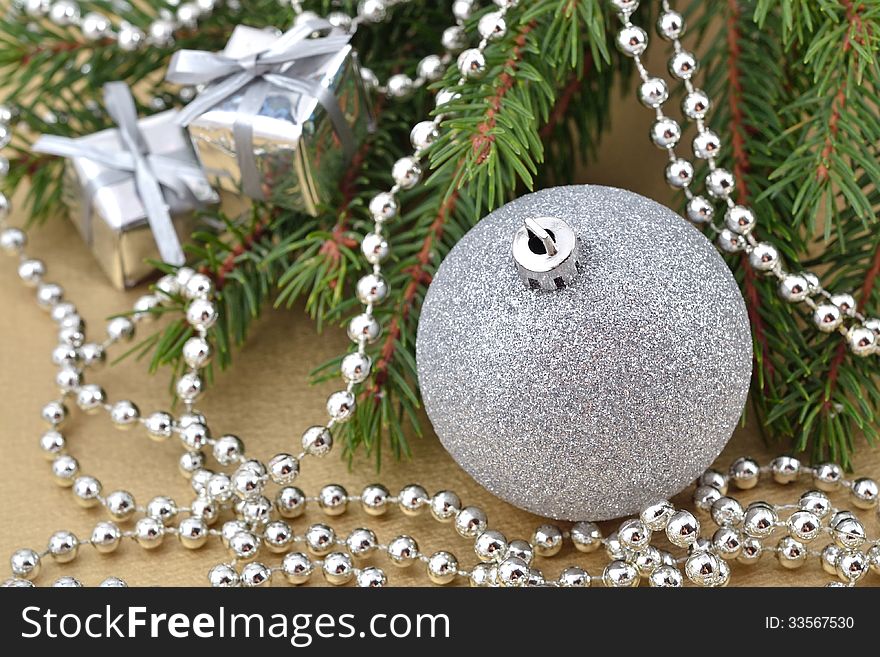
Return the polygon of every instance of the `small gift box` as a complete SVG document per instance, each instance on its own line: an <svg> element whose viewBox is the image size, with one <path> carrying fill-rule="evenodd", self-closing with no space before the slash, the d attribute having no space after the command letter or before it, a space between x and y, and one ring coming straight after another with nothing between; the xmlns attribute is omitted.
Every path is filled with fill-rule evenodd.
<svg viewBox="0 0 880 657"><path fill-rule="evenodd" d="M155 270L146 259L160 259L170 264L182 265L185 260L180 241L188 239L196 227L196 210L208 203L216 203L219 199L199 166L186 133L177 123L177 111L169 111L138 120L130 89L123 83L109 83L104 87L105 107L118 127L75 139L46 135L39 138L32 147L34 151L67 157L62 194L78 229L115 286L120 289L137 284Z"/></svg>
<svg viewBox="0 0 880 657"><path fill-rule="evenodd" d="M348 43L351 35L320 19L299 25L281 35L250 27L236 26L223 52L216 53L187 50L175 52L165 79L178 84L208 85L181 113L180 123L186 125L204 169L219 187L315 216L321 203L330 199L359 141L371 127L369 106L354 51Z"/></svg>

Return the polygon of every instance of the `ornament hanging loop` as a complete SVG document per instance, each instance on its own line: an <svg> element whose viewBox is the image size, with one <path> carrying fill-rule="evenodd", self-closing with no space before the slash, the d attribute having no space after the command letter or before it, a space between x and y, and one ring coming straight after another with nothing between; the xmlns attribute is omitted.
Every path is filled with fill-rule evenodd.
<svg viewBox="0 0 880 657"><path fill-rule="evenodd" d="M514 235L512 246L512 255L522 282L531 290L555 290L570 286L578 276L584 264L581 243L569 224L559 218L550 216L528 217Z"/></svg>

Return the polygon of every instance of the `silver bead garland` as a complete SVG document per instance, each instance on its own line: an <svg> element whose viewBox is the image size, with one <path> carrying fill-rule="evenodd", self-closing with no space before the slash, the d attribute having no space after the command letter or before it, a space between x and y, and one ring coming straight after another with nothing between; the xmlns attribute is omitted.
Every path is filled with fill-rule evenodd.
<svg viewBox="0 0 880 657"><path fill-rule="evenodd" d="M865 528L854 513L834 507L826 492L847 489L856 509L877 511L880 488L872 478L847 479L835 463L806 468L791 456L780 456L763 468L749 458L737 459L726 474L710 469L698 479L693 504L718 527L711 535L703 535L705 521L663 499L646 507L636 519L624 520L617 532L605 537L593 522L575 522L568 531L551 524L539 526L529 540L509 539L491 527L482 508L464 505L456 493L445 490L432 495L415 483L394 494L376 483L355 496L333 483L311 498L294 485L305 457L322 457L332 449L332 426L350 417L355 401L353 390L369 373L370 361L364 346L379 337L373 307L387 292L379 264L390 252L381 231L398 213L397 193L405 186L399 181L369 204L376 225L361 246L372 270L357 286L365 312L352 320L348 333L358 348L343 360L342 372L346 387L328 399L328 422L305 430L298 454L279 453L265 463L247 457L241 439L230 435L214 438L194 404L202 390L201 371L211 360L209 331L217 316L210 279L185 267L157 282L154 292L137 299L131 316L111 319L102 342L87 342L85 323L59 285L45 282L46 266L25 256L26 234L5 224L7 201L0 202L0 248L19 260L18 277L36 291L36 300L58 325L60 345L53 350L60 396L45 405L40 414L49 427L38 441L58 484L70 488L80 505L103 505L112 519L97 523L90 537L82 540L67 530L54 533L43 550L19 549L10 558L12 576L3 586L32 586L46 559L62 565L74 560L84 545L102 554L114 552L123 540L132 540L148 550L175 534L186 549L198 549L216 538L230 551L230 560L212 567L207 577L212 586L265 586L277 579L301 586L318 572L333 585L384 586L388 579L382 568L359 565L358 558L383 553L397 568L422 563L431 582L442 585L464 580L475 586L637 586L643 580L657 587L678 587L686 580L701 586L726 586L731 573L728 561L755 563L764 552L773 553L784 567L797 568L813 557L842 584L852 586L870 571L880 574L880 541L868 539ZM82 473L61 431L71 402L87 413L106 411L118 429L141 425L152 440L163 441L177 435L184 447L179 469L190 481L197 497L186 507L160 495L142 506L124 489L104 493L100 480ZM196 333L183 349L187 369L176 386L185 408L177 417L162 410L143 416L133 401L110 402L102 387L84 382L85 371L101 365L109 348L133 338L137 326L166 305L186 302L185 318ZM422 553L415 538L402 534L383 544L372 530L363 526L339 537L331 526L316 522L298 534L290 522L315 503L329 517L339 516L358 504L370 518L397 509L408 517L428 512L437 522L450 523L459 535L473 540L476 564L466 569L452 552ZM744 508L727 489L753 489L765 473L782 486L807 477L814 486L793 504L777 505L755 501ZM534 561L557 555L566 541L585 554L604 548L610 561L598 576L576 565L565 566L556 579L547 579ZM395 164L404 183L421 178L419 160L438 132L441 116L413 127L413 155ZM506 28L505 15L517 0L496 0L499 9L481 32L477 55ZM367 0L361 4L363 20L378 18L391 3ZM662 16L662 29L676 40L684 28L679 16ZM647 40L638 29L629 31L621 46L637 52ZM237 466L231 474L205 469L206 453L211 453L220 466ZM651 545L658 535L684 552L678 556ZM456 18L463 21L474 4L460 0L453 5ZM284 555L275 567L254 559L265 552ZM614 0L627 22L636 0ZM462 83L480 59L474 54L464 59ZM61 575L54 586L83 586L76 578ZM215 528L221 510L233 509L236 517ZM656 84L642 95L655 100L666 93ZM700 148L707 153L717 151L717 140L706 138ZM30 0L26 6L45 13L50 3ZM678 58L675 71L695 67L688 58ZM126 586L122 580L109 576L99 586ZM438 94L438 106L454 96L452 90ZM819 550L811 546L822 536L832 539ZM838 299L835 308L854 307L850 299ZM709 203L693 207L711 217ZM279 487L272 500L266 496L268 486ZM132 529L120 528L137 517ZM676 180L688 172L675 169Z"/></svg>

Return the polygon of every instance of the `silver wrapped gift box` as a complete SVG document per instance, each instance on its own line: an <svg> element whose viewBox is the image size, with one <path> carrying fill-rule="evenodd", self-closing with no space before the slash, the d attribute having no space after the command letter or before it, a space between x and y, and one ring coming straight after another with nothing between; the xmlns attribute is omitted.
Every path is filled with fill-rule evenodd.
<svg viewBox="0 0 880 657"><path fill-rule="evenodd" d="M162 260L178 266L184 262L181 241L189 240L198 223L196 209L220 201L199 166L186 133L177 123L177 111L168 111L138 120L127 87L113 82L105 90L108 111L120 126L120 118L126 125L75 139L43 136L33 146L34 151L67 156L63 186L63 196L75 224L115 287L121 289L141 282L156 270L147 260ZM110 91L115 92L115 99L110 98Z"/></svg>
<svg viewBox="0 0 880 657"><path fill-rule="evenodd" d="M333 196L354 150L372 125L368 101L349 34L319 20L297 26L282 35L244 26L237 26L222 52L178 51L169 65L167 80L182 84L206 85L202 92L182 111L181 122L186 125L202 165L216 186L312 215Z"/></svg>

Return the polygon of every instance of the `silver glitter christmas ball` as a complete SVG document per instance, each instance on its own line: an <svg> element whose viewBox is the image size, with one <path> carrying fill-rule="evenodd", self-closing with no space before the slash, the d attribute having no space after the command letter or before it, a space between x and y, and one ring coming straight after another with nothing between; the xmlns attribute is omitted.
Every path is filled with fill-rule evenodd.
<svg viewBox="0 0 880 657"><path fill-rule="evenodd" d="M515 200L484 218L458 242L438 269L423 304L416 345L419 381L426 410L438 436L455 460L485 488L514 505L554 519L600 520L633 514L656 499L671 497L693 481L720 453L736 426L748 393L752 362L752 344L745 304L730 270L709 241L676 213L638 194L602 186L571 186L544 190Z"/></svg>

